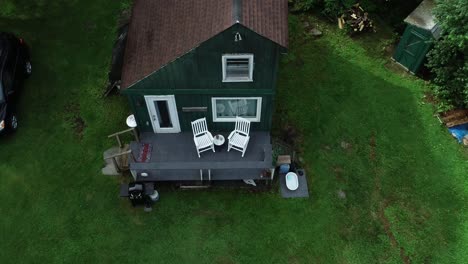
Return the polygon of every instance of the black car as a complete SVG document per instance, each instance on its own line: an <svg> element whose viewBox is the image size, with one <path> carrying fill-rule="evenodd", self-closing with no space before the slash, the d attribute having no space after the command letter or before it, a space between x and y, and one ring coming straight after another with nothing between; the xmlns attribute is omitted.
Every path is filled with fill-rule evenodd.
<svg viewBox="0 0 468 264"><path fill-rule="evenodd" d="M4 33L0 32L0 133L7 131L15 131L18 126L18 121L15 109L17 102L18 94L23 84L23 82L32 72L29 49L23 39L17 37L10 33Z"/></svg>

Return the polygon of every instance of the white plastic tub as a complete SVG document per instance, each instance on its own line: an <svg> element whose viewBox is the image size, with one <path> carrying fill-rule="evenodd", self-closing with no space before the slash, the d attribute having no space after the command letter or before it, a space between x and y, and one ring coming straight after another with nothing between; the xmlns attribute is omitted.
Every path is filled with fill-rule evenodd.
<svg viewBox="0 0 468 264"><path fill-rule="evenodd" d="M297 190L299 186L298 177L294 172L290 172L285 175L286 185L287 188L292 191Z"/></svg>

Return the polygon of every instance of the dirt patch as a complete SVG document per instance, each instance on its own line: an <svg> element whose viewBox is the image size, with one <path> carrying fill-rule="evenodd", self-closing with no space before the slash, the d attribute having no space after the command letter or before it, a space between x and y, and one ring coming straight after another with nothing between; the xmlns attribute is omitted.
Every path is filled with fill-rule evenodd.
<svg viewBox="0 0 468 264"><path fill-rule="evenodd" d="M86 124L82 117L79 115L80 111L80 108L78 104L70 104L65 107L66 118L67 122L70 123L71 126L75 134L81 140L83 137L84 131L86 127Z"/></svg>
<svg viewBox="0 0 468 264"><path fill-rule="evenodd" d="M431 105L436 105L438 104L438 100L437 99L432 92L428 91L426 91L425 93L424 91L423 101L426 103L433 104Z"/></svg>
<svg viewBox="0 0 468 264"><path fill-rule="evenodd" d="M384 56L389 57L391 57L394 53L396 47L394 43L387 45L383 47Z"/></svg>
<svg viewBox="0 0 468 264"><path fill-rule="evenodd" d="M281 127L280 133L279 136L280 140L288 145L293 146L297 146L300 141L300 136L298 129L294 126L290 124L286 124L286 125Z"/></svg>
<svg viewBox="0 0 468 264"><path fill-rule="evenodd" d="M335 173L335 177L337 181L344 183L346 183L347 182L345 178L343 177L344 169L342 167L336 166L334 167L333 168L333 172Z"/></svg>
<svg viewBox="0 0 468 264"><path fill-rule="evenodd" d="M391 244L393 248L398 248L400 253L400 257L403 263L407 264L411 263L411 260L402 246L400 246L396 238L391 229L391 223L385 215L385 211L390 203L389 199L384 198L381 193L382 185L380 174L377 166L374 166L375 183L374 188L372 192L372 199L378 204L377 213L377 219L382 225L384 229L385 233L389 239ZM373 133L371 136L369 144L370 148L369 156L371 163L375 164L377 157L377 147L375 134Z"/></svg>
<svg viewBox="0 0 468 264"><path fill-rule="evenodd" d="M73 121L73 128L75 132L78 136L81 140L82 139L84 130L86 126L85 122L84 121L81 117L75 117Z"/></svg>
<svg viewBox="0 0 468 264"><path fill-rule="evenodd" d="M372 134L370 141L370 159L371 161L375 161L376 157L376 141L375 134Z"/></svg>
<svg viewBox="0 0 468 264"><path fill-rule="evenodd" d="M391 60L390 60L384 65L386 69L392 72L402 75L408 76L409 74L409 72L401 66L395 62Z"/></svg>
<svg viewBox="0 0 468 264"><path fill-rule="evenodd" d="M400 246L393 233L391 230L391 224L387 217L385 215L385 210L389 205L389 201L385 200L380 203L378 217L380 221L383 225L385 232L389 239L393 247L398 248L399 248L401 260L406 264L412 263L411 262L411 260L407 254L404 248Z"/></svg>

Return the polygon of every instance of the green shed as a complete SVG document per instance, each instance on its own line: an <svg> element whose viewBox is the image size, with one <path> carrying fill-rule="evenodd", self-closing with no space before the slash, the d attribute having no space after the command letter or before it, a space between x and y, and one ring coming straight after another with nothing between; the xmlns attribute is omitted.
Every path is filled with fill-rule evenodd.
<svg viewBox="0 0 468 264"><path fill-rule="evenodd" d="M436 22L432 11L435 5L435 0L424 0L404 21L407 25L402 37L394 53L393 58L396 62L409 71L416 74L425 61L426 55L433 45L434 40L438 39L440 35L440 28Z"/></svg>
<svg viewBox="0 0 468 264"><path fill-rule="evenodd" d="M286 52L288 41L288 0L206 0L201 2L188 0L170 2L159 0L135 0L132 12L122 74L122 94L127 95L140 132L168 133L191 132L191 121L203 117L207 120L209 129L215 131L231 131L237 115L248 119L252 122L251 129L259 131L269 131L271 126L280 54Z"/></svg>

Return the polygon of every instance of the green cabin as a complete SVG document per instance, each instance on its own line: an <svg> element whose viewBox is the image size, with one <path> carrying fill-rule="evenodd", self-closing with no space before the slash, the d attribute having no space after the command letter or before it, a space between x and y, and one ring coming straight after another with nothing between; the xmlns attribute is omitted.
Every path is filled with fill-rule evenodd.
<svg viewBox="0 0 468 264"><path fill-rule="evenodd" d="M432 11L435 5L435 0L425 0L404 20L407 26L395 51L393 58L400 65L412 73L416 74L426 59L426 55L433 45L434 40L437 40L440 36L441 31L439 26L436 22Z"/></svg>
<svg viewBox="0 0 468 264"><path fill-rule="evenodd" d="M191 132L191 121L205 116L211 131L229 131L233 129L236 115L251 120L251 129L255 131L269 131L271 127L280 55L285 52L288 44L288 0L219 0L191 1L174 1L136 0L133 7L124 59L121 93L127 96L140 132L168 133Z"/></svg>

